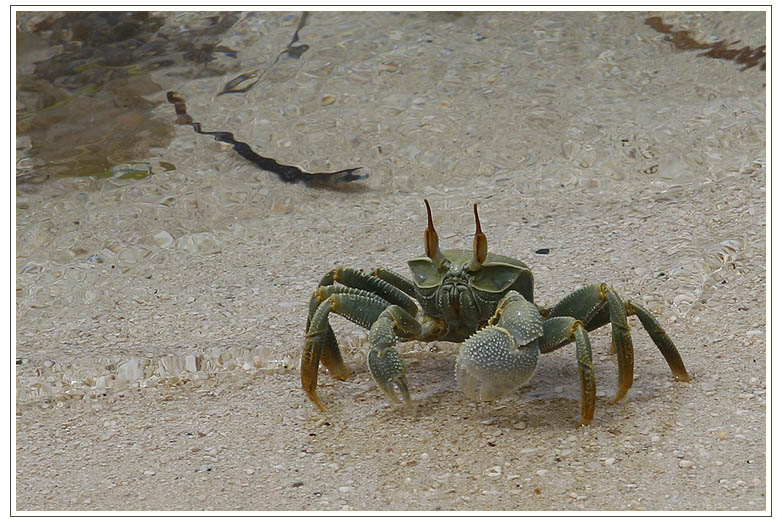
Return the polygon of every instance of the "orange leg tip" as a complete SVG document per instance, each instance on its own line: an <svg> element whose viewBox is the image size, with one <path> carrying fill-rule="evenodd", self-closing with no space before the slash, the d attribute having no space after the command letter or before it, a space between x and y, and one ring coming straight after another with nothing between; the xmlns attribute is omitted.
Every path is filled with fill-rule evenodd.
<svg viewBox="0 0 782 522"><path fill-rule="evenodd" d="M350 375L350 371L346 365L342 362L329 364L327 361L323 361L326 366L327 366L330 376L336 379L341 381L345 381Z"/></svg>
<svg viewBox="0 0 782 522"><path fill-rule="evenodd" d="M610 404L614 404L621 400L625 397L628 390L626 389L619 389L617 392L616 396L608 403Z"/></svg>
<svg viewBox="0 0 782 522"><path fill-rule="evenodd" d="M305 390L310 400L322 411L326 411L327 409L323 403L320 400L317 394L314 390L310 391L309 390Z"/></svg>
<svg viewBox="0 0 782 522"><path fill-rule="evenodd" d="M674 379L678 382L690 382L691 378L691 377L688 373L684 372L685 373L678 373L674 374Z"/></svg>

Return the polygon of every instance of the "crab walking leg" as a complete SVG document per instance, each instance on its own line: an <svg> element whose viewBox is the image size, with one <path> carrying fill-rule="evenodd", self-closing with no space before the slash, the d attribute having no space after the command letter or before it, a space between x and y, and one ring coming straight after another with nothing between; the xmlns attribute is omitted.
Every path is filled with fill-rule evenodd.
<svg viewBox="0 0 782 522"><path fill-rule="evenodd" d="M302 387L312 402L322 410L327 410L316 393L319 363L322 361L336 378L345 379L349 372L343 361L332 329L328 321L329 313L336 313L365 328L369 328L390 304L385 300L368 292L359 289L330 285L321 287L313 295L313 301L320 301L309 319L305 344L301 359L301 379Z"/></svg>
<svg viewBox="0 0 782 522"><path fill-rule="evenodd" d="M615 403L623 398L632 385L633 381L634 353L625 304L611 287L604 283L600 283L587 286L575 291L563 299L551 309L549 317L571 317L582 322L588 331L595 329L610 321L612 328L612 348L616 349L618 368L618 387L616 395L611 402Z"/></svg>
<svg viewBox="0 0 782 522"><path fill-rule="evenodd" d="M370 329L369 338L372 347L368 354L368 365L371 373L376 382L379 389L383 392L394 402L400 402L393 387L398 388L406 404L410 405L410 395L405 375L406 369L400 354L394 349L394 345L400 340L409 340L419 338L421 331L421 324L400 306L396 305L389 305L379 316Z"/></svg>
<svg viewBox="0 0 782 522"><path fill-rule="evenodd" d="M382 268L376 268L372 273L372 275L387 282L393 286L401 290L406 294L413 297L416 295L415 290L415 286L412 281L401 275L393 271Z"/></svg>
<svg viewBox="0 0 782 522"><path fill-rule="evenodd" d="M544 336L541 342L541 353L547 353L559 347L572 341L576 341L576 353L578 364L578 369L581 385L582 409L579 425L588 425L593 420L596 400L596 388L593 370L591 346L586 330L581 322L571 317L555 317L547 320L544 324Z"/></svg>
<svg viewBox="0 0 782 522"><path fill-rule="evenodd" d="M691 380L679 353L673 342L659 323L648 310L641 306L628 301L627 306L628 315L636 315L666 360L676 380L687 382Z"/></svg>
<svg viewBox="0 0 782 522"><path fill-rule="evenodd" d="M367 291L380 297L392 304L398 305L410 314L415 315L419 309L414 300L406 293L406 289L397 287L395 283L399 281L406 287L412 284L400 276L396 276L400 279L388 281L381 277L364 273L350 268L338 267L327 273L322 280L320 286L332 285L336 282L346 286ZM392 272L378 269L381 275Z"/></svg>
<svg viewBox="0 0 782 522"><path fill-rule="evenodd" d="M633 384L634 362L634 353L630 329L627 319L626 308L624 304L613 289L607 285L599 284L599 294L607 299L612 330L612 344L616 349L618 368L618 388L617 393L611 403L615 403L622 399Z"/></svg>
<svg viewBox="0 0 782 522"><path fill-rule="evenodd" d="M659 323L647 309L630 301L622 301L611 287L604 284L599 284L583 288L569 295L551 310L549 316L571 316L583 321L588 332L612 322L612 348L622 347L625 335L621 333L617 341L617 326L620 325L619 332L626 332L626 339L630 339L629 330L621 328L622 323L626 325L626 316L636 315L647 332L664 357L677 381L689 382L690 378L676 346ZM622 354L620 349L617 353L619 359L620 369L629 365L632 372L632 353L628 362L626 356L621 360ZM630 375L628 389L632 384L632 373ZM624 396L618 394L614 402Z"/></svg>

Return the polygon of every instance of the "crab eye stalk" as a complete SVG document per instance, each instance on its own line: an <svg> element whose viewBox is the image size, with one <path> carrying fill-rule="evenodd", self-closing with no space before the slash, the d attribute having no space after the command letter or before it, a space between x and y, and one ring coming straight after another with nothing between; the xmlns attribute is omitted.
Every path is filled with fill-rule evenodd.
<svg viewBox="0 0 782 522"><path fill-rule="evenodd" d="M425 232L425 250L426 256L430 258L436 266L441 267L446 261L446 259L439 249L439 241L438 236L434 228L430 206L428 200L424 199L427 212L428 226Z"/></svg>
<svg viewBox="0 0 782 522"><path fill-rule="evenodd" d="M488 249L487 239L481 229L476 203L474 206L474 211L476 230L473 242L473 257L467 269L474 272L479 270L487 257Z"/></svg>

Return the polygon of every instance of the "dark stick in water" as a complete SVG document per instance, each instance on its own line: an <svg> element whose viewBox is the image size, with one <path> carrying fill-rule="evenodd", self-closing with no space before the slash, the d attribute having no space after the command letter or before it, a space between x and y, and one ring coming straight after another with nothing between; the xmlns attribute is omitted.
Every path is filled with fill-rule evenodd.
<svg viewBox="0 0 782 522"><path fill-rule="evenodd" d="M312 186L331 186L359 180L366 179L368 174L355 173L362 167L351 168L329 173L324 172L308 173L294 166L284 165L271 158L264 157L258 154L246 143L236 140L231 132L221 131L203 131L200 123L193 121L191 116L187 114L185 100L177 93L173 91L167 91L167 101L174 105L178 124L183 125L191 125L197 133L213 136L216 141L230 144L243 157L256 164L260 168L275 173L283 182L294 183L300 182Z"/></svg>

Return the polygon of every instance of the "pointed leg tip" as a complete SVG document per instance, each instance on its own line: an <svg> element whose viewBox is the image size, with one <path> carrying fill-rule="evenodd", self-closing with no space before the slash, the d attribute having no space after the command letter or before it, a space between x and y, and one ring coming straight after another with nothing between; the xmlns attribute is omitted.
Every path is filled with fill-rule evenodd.
<svg viewBox="0 0 782 522"><path fill-rule="evenodd" d="M628 390L626 389L619 389L616 395L613 399L609 401L609 404L615 404L621 400L625 397Z"/></svg>
<svg viewBox="0 0 782 522"><path fill-rule="evenodd" d="M674 379L678 382L690 382L691 380L691 376L686 372L682 373L675 373L674 375Z"/></svg>
<svg viewBox="0 0 782 522"><path fill-rule="evenodd" d="M329 368L329 374L334 378L338 380L343 381L347 380L350 375L350 371L344 364L339 367L335 368Z"/></svg>
<svg viewBox="0 0 782 522"><path fill-rule="evenodd" d="M327 407L322 403L317 394L315 390L308 390L304 389L309 399L323 412L327 411Z"/></svg>

